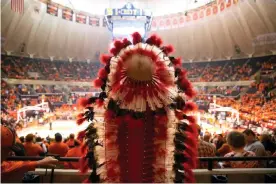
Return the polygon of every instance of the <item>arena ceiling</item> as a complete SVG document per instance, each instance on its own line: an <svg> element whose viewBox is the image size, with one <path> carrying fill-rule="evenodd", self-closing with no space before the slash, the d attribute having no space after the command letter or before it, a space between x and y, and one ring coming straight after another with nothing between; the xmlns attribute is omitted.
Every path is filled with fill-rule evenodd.
<svg viewBox="0 0 276 184"><path fill-rule="evenodd" d="M160 35L166 44L171 44L175 47L175 51L174 55L180 56L186 61L195 61L218 60L229 59L241 55L247 57L261 55L276 54L276 10L276 4L274 0L240 0L238 4L234 5L215 15L209 16L177 26L165 29L152 29L151 33L156 33ZM60 59L65 60L72 57L72 60L86 60L97 61L98 53L106 53L111 40L111 35L107 28L102 26L92 26L65 20L60 17L56 17L46 13L46 4L33 0L25 0L24 15L16 13L11 10L10 0L2 0L1 5L2 9L1 14L1 29L2 51L13 53L18 53L22 51L27 54L37 57ZM165 19L169 17L184 16L184 14L174 14L182 9L189 9L189 3L185 4L181 8L177 7L177 0L139 0L133 2L139 4L144 8L149 8L156 13L154 20L158 22L161 19ZM104 8L111 7L118 8L127 1L119 0L102 0L98 1L94 0L76 0L84 4L90 2L87 7L94 5L98 10L95 14L100 13ZM166 16L160 16L163 11L167 13ZM153 5L158 1L159 4ZM71 1L75 7L74 1Z"/></svg>

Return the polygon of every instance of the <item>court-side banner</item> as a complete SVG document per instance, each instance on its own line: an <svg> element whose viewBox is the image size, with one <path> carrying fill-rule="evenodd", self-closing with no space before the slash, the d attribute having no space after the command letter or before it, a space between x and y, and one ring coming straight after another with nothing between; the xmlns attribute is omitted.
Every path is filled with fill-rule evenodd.
<svg viewBox="0 0 276 184"><path fill-rule="evenodd" d="M90 17L89 15L89 25L97 27L101 26L100 25L100 18L98 17Z"/></svg>
<svg viewBox="0 0 276 184"><path fill-rule="evenodd" d="M64 8L63 10L62 8L62 18L66 20L73 21L73 11L72 10L68 8Z"/></svg>
<svg viewBox="0 0 276 184"><path fill-rule="evenodd" d="M238 4L239 0L224 0L220 1L218 0L201 7L195 10L187 11L189 12L175 14L168 16L169 15L165 16L154 17L152 22L151 29L152 31L159 30L174 28L180 27L184 27L186 24L191 23L195 21L199 21L210 16L215 15L222 13L231 7L233 7Z"/></svg>
<svg viewBox="0 0 276 184"><path fill-rule="evenodd" d="M47 3L47 10L46 8L47 13L54 16L58 16L58 5L53 3Z"/></svg>

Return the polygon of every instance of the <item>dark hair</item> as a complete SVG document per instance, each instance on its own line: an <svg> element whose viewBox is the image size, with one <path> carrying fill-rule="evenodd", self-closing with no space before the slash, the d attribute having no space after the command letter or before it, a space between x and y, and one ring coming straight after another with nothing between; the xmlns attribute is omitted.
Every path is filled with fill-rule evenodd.
<svg viewBox="0 0 276 184"><path fill-rule="evenodd" d="M75 135L74 134L70 134L69 138L72 139L74 139Z"/></svg>
<svg viewBox="0 0 276 184"><path fill-rule="evenodd" d="M32 134L28 134L25 139L26 142L32 142L34 138L34 135Z"/></svg>
<svg viewBox="0 0 276 184"><path fill-rule="evenodd" d="M42 142L42 138L40 137L36 137L36 142Z"/></svg>
<svg viewBox="0 0 276 184"><path fill-rule="evenodd" d="M21 143L24 143L25 139L25 138L26 137L22 136L18 139L20 139Z"/></svg>
<svg viewBox="0 0 276 184"><path fill-rule="evenodd" d="M234 148L242 148L246 145L245 138L244 134L240 132L236 131L233 131L229 133L227 137L227 143Z"/></svg>
<svg viewBox="0 0 276 184"><path fill-rule="evenodd" d="M61 142L62 140L62 135L60 133L56 133L55 136L55 141L57 142Z"/></svg>
<svg viewBox="0 0 276 184"><path fill-rule="evenodd" d="M256 136L254 132L252 130L248 129L247 129L243 131L243 134L246 134L248 136L249 135L253 135L255 137Z"/></svg>

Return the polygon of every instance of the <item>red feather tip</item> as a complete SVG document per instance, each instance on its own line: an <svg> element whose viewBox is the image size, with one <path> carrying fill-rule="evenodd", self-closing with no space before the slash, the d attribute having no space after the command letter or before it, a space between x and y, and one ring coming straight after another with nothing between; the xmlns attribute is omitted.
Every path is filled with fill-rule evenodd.
<svg viewBox="0 0 276 184"><path fill-rule="evenodd" d="M84 114L85 113L81 113L77 115L77 119L83 118Z"/></svg>
<svg viewBox="0 0 276 184"><path fill-rule="evenodd" d="M109 63L111 58L111 56L106 54L102 54L100 57L100 59L101 63L105 64L105 65Z"/></svg>
<svg viewBox="0 0 276 184"><path fill-rule="evenodd" d="M169 46L165 46L163 49L163 52L167 55L173 52L174 50L173 46L171 45L167 45Z"/></svg>
<svg viewBox="0 0 276 184"><path fill-rule="evenodd" d="M198 108L196 104L192 102L186 102L185 106L183 110L184 114L185 113L193 111L196 111Z"/></svg>
<svg viewBox="0 0 276 184"><path fill-rule="evenodd" d="M123 46L126 47L132 44L131 43L127 38L125 38L121 41L123 42Z"/></svg>
<svg viewBox="0 0 276 184"><path fill-rule="evenodd" d="M83 124L86 119L87 118L81 118L76 120L78 121L76 123L79 125Z"/></svg>
<svg viewBox="0 0 276 184"><path fill-rule="evenodd" d="M173 60L172 61L172 62L175 66L180 67L181 65L181 58L177 58Z"/></svg>
<svg viewBox="0 0 276 184"><path fill-rule="evenodd" d="M95 80L94 81L94 87L98 87L99 88L104 84L102 80L98 78Z"/></svg>
<svg viewBox="0 0 276 184"><path fill-rule="evenodd" d="M82 107L86 107L89 103L89 99L87 98L79 98L77 101L77 106Z"/></svg>
<svg viewBox="0 0 276 184"><path fill-rule="evenodd" d="M141 36L138 32L135 32L132 34L133 42L134 45L142 41L142 37Z"/></svg>
<svg viewBox="0 0 276 184"><path fill-rule="evenodd" d="M106 79L108 74L107 73L105 69L106 68L101 68L98 73L98 77L102 79Z"/></svg>
<svg viewBox="0 0 276 184"><path fill-rule="evenodd" d="M158 48L159 47L161 46L163 42L161 38L157 37L156 42L155 40L155 44Z"/></svg>
<svg viewBox="0 0 276 184"><path fill-rule="evenodd" d="M121 40L116 40L114 43L114 47L119 50L121 50L124 46L123 42L119 41Z"/></svg>

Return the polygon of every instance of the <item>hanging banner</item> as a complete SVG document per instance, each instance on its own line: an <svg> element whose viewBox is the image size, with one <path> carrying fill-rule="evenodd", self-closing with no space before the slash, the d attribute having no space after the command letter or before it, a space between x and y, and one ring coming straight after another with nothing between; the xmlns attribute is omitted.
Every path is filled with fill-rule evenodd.
<svg viewBox="0 0 276 184"><path fill-rule="evenodd" d="M193 20L197 20L198 18L198 12L194 12L193 15Z"/></svg>
<svg viewBox="0 0 276 184"><path fill-rule="evenodd" d="M46 8L47 13L54 16L58 16L58 6L56 4L52 3L47 3L47 10Z"/></svg>
<svg viewBox="0 0 276 184"><path fill-rule="evenodd" d="M186 17L186 22L190 22L192 19L191 20L191 15L189 13Z"/></svg>
<svg viewBox="0 0 276 184"><path fill-rule="evenodd" d="M156 31L157 29L157 23L155 18L153 18L151 25L151 31Z"/></svg>
<svg viewBox="0 0 276 184"><path fill-rule="evenodd" d="M220 9L220 12L224 11L225 7L225 3L223 2L219 5Z"/></svg>
<svg viewBox="0 0 276 184"><path fill-rule="evenodd" d="M171 19L172 18L169 17L165 18L165 29L171 29L172 25L171 24Z"/></svg>
<svg viewBox="0 0 276 184"><path fill-rule="evenodd" d="M212 11L214 15L218 13L218 6L216 5L214 5L212 9L214 11Z"/></svg>
<svg viewBox="0 0 276 184"><path fill-rule="evenodd" d="M158 29L160 30L164 29L165 25L165 20L161 17L160 16L158 23Z"/></svg>
<svg viewBox="0 0 276 184"><path fill-rule="evenodd" d="M226 2L226 6L227 8L231 7L232 3L232 0L228 0L227 4Z"/></svg>
<svg viewBox="0 0 276 184"><path fill-rule="evenodd" d="M87 16L81 13L77 13L76 16L76 22L82 24L86 24L86 20Z"/></svg>
<svg viewBox="0 0 276 184"><path fill-rule="evenodd" d="M89 25L97 27L99 27L100 23L100 18L98 17L90 17L89 15Z"/></svg>
<svg viewBox="0 0 276 184"><path fill-rule="evenodd" d="M179 27L183 27L185 22L185 16L182 14L181 14L178 19L178 25Z"/></svg>
<svg viewBox="0 0 276 184"><path fill-rule="evenodd" d="M212 12L212 8L211 7L207 7L206 12L206 16L210 16Z"/></svg>
<svg viewBox="0 0 276 184"><path fill-rule="evenodd" d="M63 10L62 8L62 18L66 20L73 21L73 10L68 8L64 8Z"/></svg>
<svg viewBox="0 0 276 184"><path fill-rule="evenodd" d="M178 26L178 20L176 16L173 16L171 20L172 20L172 28L177 28Z"/></svg>
<svg viewBox="0 0 276 184"><path fill-rule="evenodd" d="M204 9L203 9L199 11L199 17L200 19L204 18Z"/></svg>

